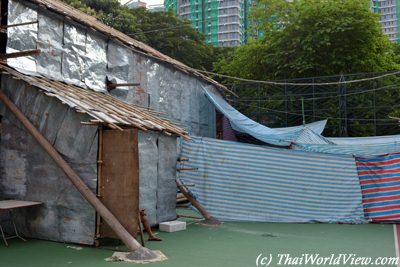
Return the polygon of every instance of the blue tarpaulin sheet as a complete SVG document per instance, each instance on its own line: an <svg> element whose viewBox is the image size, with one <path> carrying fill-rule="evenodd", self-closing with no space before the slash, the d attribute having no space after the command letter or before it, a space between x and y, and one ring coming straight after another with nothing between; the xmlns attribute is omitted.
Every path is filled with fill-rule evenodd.
<svg viewBox="0 0 400 267"><path fill-rule="evenodd" d="M301 131L305 126L317 134L321 134L325 127L327 120L318 121L304 125L292 127L278 128L270 128L256 122L247 117L235 109L225 101L221 95L213 92L209 89L205 87L205 94L218 110L226 116L229 120L233 129L238 132L245 133L252 136L257 139L266 143L279 146L288 146L299 137Z"/></svg>

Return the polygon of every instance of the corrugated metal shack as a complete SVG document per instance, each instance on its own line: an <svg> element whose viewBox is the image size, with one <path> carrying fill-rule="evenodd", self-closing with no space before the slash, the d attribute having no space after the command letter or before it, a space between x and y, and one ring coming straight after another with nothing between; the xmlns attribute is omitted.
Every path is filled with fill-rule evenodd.
<svg viewBox="0 0 400 267"><path fill-rule="evenodd" d="M121 214L123 209L132 208L125 220L133 222L138 206L146 209L152 224L175 218L176 173L177 145L176 136L187 136L186 132L170 121L176 121L191 134L211 137L215 136L215 109L203 94L203 87L208 86L224 89L221 85L184 65L133 39L58 1L40 0L3 0L1 4L3 36L6 31L7 44L2 40L1 49L8 53L40 49L40 55L14 58L1 65L1 89L19 108L64 157L92 190L101 194L102 200L112 206L116 203ZM113 236L108 228L96 223L96 213L72 186L61 171L5 107L0 104L0 114L2 118L2 128L0 132L0 198L11 198L35 200L45 202L43 206L25 215L25 220L17 222L26 236L76 243L93 244L95 238ZM137 86L118 87L108 93L107 82L115 84L141 84ZM139 192L139 205L135 200L136 188ZM124 127L140 129L119 131ZM108 177L123 177L119 181ZM132 203L126 200L132 197ZM139 190L135 184L139 182Z"/></svg>
<svg viewBox="0 0 400 267"><path fill-rule="evenodd" d="M16 71L4 65L0 65L2 90L20 109L81 177L91 190L99 195L102 201L134 236L136 232L139 196L143 188L155 201L139 205L149 206L154 221L158 222L176 218L175 207L176 187L175 182L176 160L176 136L186 136L185 132L166 120L159 119L159 114L145 108L133 107L111 96L55 81L42 77L29 76ZM74 243L93 244L95 237L115 237L106 224L96 224L96 212L84 199L53 161L36 141L21 125L9 110L1 107L2 118L0 165L0 197L41 201L44 205L22 216L17 216L19 227L26 236ZM158 148L151 150L152 144L137 141L141 138L145 140L150 137L157 139ZM153 170L151 179L147 179L141 173ZM110 127L98 127L96 122L104 123ZM139 190L139 178L142 185ZM122 131L115 128L126 128Z"/></svg>
<svg viewBox="0 0 400 267"><path fill-rule="evenodd" d="M95 19L58 1L42 0L8 0L8 25L14 25L20 23L37 21L39 23L16 27L7 27L8 37L7 52L35 49L41 49L40 55L32 58L19 58L15 60L9 60L9 64L19 66L24 65L24 69L39 73L44 76L100 91L106 91L106 80L118 83L139 83L141 86L117 88L109 93L124 101L145 106L164 113L171 119L178 122L193 135L211 137L215 137L215 110L212 104L204 96L203 87L209 86L222 89L227 89L215 81L183 64L101 23Z"/></svg>

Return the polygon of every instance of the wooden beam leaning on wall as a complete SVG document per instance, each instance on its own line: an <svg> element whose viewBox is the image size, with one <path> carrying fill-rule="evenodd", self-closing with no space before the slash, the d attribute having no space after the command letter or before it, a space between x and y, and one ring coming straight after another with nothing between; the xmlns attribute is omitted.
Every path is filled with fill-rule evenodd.
<svg viewBox="0 0 400 267"><path fill-rule="evenodd" d="M214 217L209 213L207 211L192 195L185 185L184 186L178 178L176 180L176 184L180 191L193 206L202 214L205 219L206 220L201 221L201 224L211 226L218 226L222 223L219 220Z"/></svg>
<svg viewBox="0 0 400 267"><path fill-rule="evenodd" d="M39 55L41 51L40 49L35 49L33 50L29 50L17 52L4 54L0 54L0 60L3 61L7 59L13 58L22 57L30 56Z"/></svg>
<svg viewBox="0 0 400 267"><path fill-rule="evenodd" d="M97 197L88 187L51 144L35 127L11 100L0 90L0 99L5 105L23 125L26 129L36 140L55 162L65 173L75 187L82 195L95 209L107 223L126 246L132 251L129 255L129 258L133 260L137 259L140 260L154 260L159 256L152 251L141 246L136 240L121 224L117 219L103 204Z"/></svg>
<svg viewBox="0 0 400 267"><path fill-rule="evenodd" d="M16 24L4 25L0 27L0 32L6 33L8 28L23 26L34 24L36 24L39 22L37 21L32 21L30 22L25 22Z"/></svg>

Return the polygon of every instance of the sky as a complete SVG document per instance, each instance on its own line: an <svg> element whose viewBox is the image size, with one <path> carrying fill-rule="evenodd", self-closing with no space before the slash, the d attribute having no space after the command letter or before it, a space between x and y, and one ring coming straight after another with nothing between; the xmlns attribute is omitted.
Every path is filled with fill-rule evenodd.
<svg viewBox="0 0 400 267"><path fill-rule="evenodd" d="M162 4L163 4L163 0L141 0L142 2L146 2L148 6L149 5ZM118 0L123 4L129 1L130 0Z"/></svg>

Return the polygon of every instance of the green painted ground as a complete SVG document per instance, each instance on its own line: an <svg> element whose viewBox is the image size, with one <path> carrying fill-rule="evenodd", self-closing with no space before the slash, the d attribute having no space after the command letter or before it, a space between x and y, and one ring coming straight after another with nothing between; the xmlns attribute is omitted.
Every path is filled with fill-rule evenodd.
<svg viewBox="0 0 400 267"><path fill-rule="evenodd" d="M375 224L357 225L317 224L278 224L256 223L224 223L221 227L213 228L196 225L193 221L189 221L188 230L174 233L158 233L163 238L163 242L152 242L148 243L149 248L163 251L170 260L146 265L152 267L177 267L181 266L200 267L228 266L235 267L256 266L256 258L261 252L266 256L271 253L274 259L270 266L277 266L277 253L289 253L293 256L299 256L303 253L318 253L325 256L329 256L333 253L353 253L359 256L377 257L388 256L395 257L393 230L393 225L379 225ZM49 266L92 267L135 265L126 263L112 263L103 260L113 253L109 250L82 247L80 251L67 246L77 246L46 241L30 240L26 243L18 240L10 240L11 245L8 249L0 242L0 267L45 267Z"/></svg>

